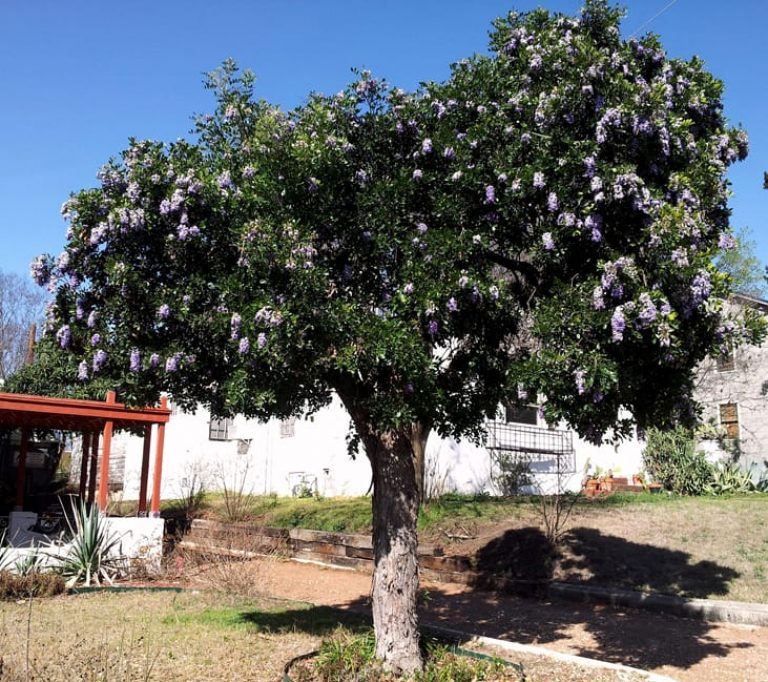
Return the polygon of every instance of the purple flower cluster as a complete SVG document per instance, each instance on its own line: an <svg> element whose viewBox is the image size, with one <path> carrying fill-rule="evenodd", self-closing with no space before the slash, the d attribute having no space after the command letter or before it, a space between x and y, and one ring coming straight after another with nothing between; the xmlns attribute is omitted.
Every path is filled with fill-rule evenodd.
<svg viewBox="0 0 768 682"><path fill-rule="evenodd" d="M611 318L612 340L617 342L623 340L624 331L626 327L626 323L622 306L618 306L614 311Z"/></svg>
<svg viewBox="0 0 768 682"><path fill-rule="evenodd" d="M56 336L58 342L61 348L66 348L70 345L71 337L71 330L69 325L64 325L57 331Z"/></svg>
<svg viewBox="0 0 768 682"><path fill-rule="evenodd" d="M545 232L547 233L542 234L542 242L544 250L548 251L552 251L555 247L555 243L552 234L549 232Z"/></svg>
<svg viewBox="0 0 768 682"><path fill-rule="evenodd" d="M495 189L493 185L488 185L485 189L485 204L492 204L496 202L496 193Z"/></svg>
<svg viewBox="0 0 768 682"><path fill-rule="evenodd" d="M81 361L78 366L77 380L82 381L86 381L89 375L88 372L88 365L86 361Z"/></svg>
<svg viewBox="0 0 768 682"><path fill-rule="evenodd" d="M131 373L136 373L140 372L141 368L141 355L138 349L133 349L130 354L130 364L129 369Z"/></svg>
<svg viewBox="0 0 768 682"><path fill-rule="evenodd" d="M710 295L712 290L712 286L709 273L704 270L699 270L696 274L691 285L692 301L691 300L692 305L696 306L705 301Z"/></svg>
<svg viewBox="0 0 768 682"><path fill-rule="evenodd" d="M639 296L639 302L641 307L637 317L638 325L642 328L646 327L654 322L657 318L658 314L658 310L649 293L645 292Z"/></svg>
<svg viewBox="0 0 768 682"><path fill-rule="evenodd" d="M250 343L248 337L244 337L239 341L238 348L238 353L242 355L247 355L250 351Z"/></svg>
<svg viewBox="0 0 768 682"><path fill-rule="evenodd" d="M98 349L95 353L93 357L92 366L94 374L95 373L99 372L107 360L107 353L102 349Z"/></svg>
<svg viewBox="0 0 768 682"><path fill-rule="evenodd" d="M543 189L546 184L545 175L541 172L538 171L534 173L533 180L533 187L536 189Z"/></svg>
<svg viewBox="0 0 768 682"><path fill-rule="evenodd" d="M231 331L231 340L236 340L240 337L241 322L242 324L241 316L237 313L233 313L231 319L230 323Z"/></svg>
<svg viewBox="0 0 768 682"><path fill-rule="evenodd" d="M158 309L156 313L157 319L162 320L166 320L170 317L171 311L169 305L164 303Z"/></svg>
<svg viewBox="0 0 768 682"><path fill-rule="evenodd" d="M172 373L178 371L180 365L181 353L175 353L166 359L165 368L166 373Z"/></svg>
<svg viewBox="0 0 768 682"><path fill-rule="evenodd" d="M585 392L585 381L586 373L584 369L578 369L573 372L574 380L576 388L578 395L583 395Z"/></svg>
<svg viewBox="0 0 768 682"><path fill-rule="evenodd" d="M257 345L259 349L263 349L266 346L267 342L267 337L265 333L262 332L258 334L257 341Z"/></svg>

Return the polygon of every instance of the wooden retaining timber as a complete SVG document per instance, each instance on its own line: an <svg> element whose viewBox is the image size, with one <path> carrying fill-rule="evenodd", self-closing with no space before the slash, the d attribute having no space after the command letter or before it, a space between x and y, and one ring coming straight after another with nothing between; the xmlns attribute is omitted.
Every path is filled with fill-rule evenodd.
<svg viewBox="0 0 768 682"><path fill-rule="evenodd" d="M177 546L196 553L244 558L252 558L269 555L369 572L373 569L372 537L366 535L337 533L311 530L258 527L240 523L228 524L205 520L193 520L188 532ZM540 591L543 582L514 579L507 576L476 570L475 559L465 556L444 556L441 547L421 543L418 548L420 574L424 579L436 582L467 584L485 589L526 594Z"/></svg>

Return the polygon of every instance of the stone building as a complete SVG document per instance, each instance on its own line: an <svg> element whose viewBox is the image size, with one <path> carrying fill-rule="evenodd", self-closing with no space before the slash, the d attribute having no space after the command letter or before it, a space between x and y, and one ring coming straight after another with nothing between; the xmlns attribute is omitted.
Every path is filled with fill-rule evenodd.
<svg viewBox="0 0 768 682"><path fill-rule="evenodd" d="M744 469L752 468L753 477L758 478L768 471L768 354L768 343L761 346L746 345L735 348L717 358L707 358L699 368L695 396L704 408L702 416L704 423L712 426L709 449L725 457L733 456ZM748 307L768 316L768 301L736 293L729 304L738 309Z"/></svg>

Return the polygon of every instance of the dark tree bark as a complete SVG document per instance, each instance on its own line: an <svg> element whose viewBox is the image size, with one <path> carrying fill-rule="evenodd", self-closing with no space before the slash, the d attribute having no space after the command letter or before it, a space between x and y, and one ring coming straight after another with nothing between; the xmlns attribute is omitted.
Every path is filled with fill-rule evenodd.
<svg viewBox="0 0 768 682"><path fill-rule="evenodd" d="M417 547L417 523L419 504L419 494L416 477L412 427L380 434L374 430L360 411L350 407L350 403L345 400L372 467L374 488L373 497L373 537L374 567L372 593L372 609L376 643L376 654L383 662L386 669L397 674L410 673L422 669L423 663L419 646L418 623L416 609L419 578Z"/></svg>

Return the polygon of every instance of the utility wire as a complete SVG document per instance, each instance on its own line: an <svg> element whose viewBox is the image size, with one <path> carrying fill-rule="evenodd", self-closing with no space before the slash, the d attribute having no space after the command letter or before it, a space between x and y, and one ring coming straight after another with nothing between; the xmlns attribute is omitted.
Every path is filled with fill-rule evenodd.
<svg viewBox="0 0 768 682"><path fill-rule="evenodd" d="M629 37L631 38L636 36L639 32L641 30L650 24L663 14L675 4L679 0L672 0L667 4L662 9L649 19L642 24L631 33Z"/></svg>

